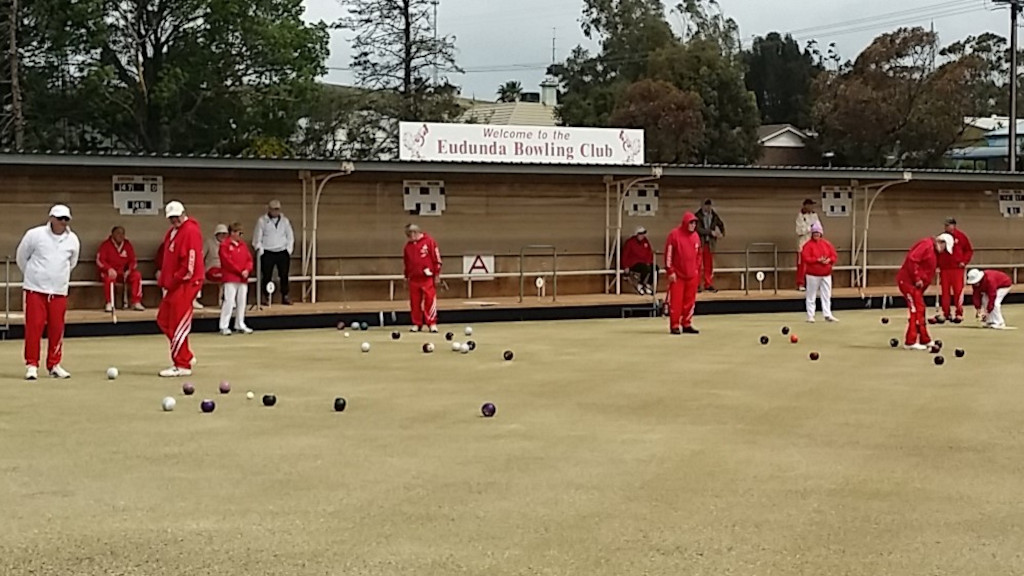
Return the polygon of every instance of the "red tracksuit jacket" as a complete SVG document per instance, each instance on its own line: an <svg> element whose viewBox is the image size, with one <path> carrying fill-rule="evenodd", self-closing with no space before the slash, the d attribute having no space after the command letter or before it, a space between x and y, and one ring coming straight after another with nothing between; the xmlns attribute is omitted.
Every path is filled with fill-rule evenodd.
<svg viewBox="0 0 1024 576"><path fill-rule="evenodd" d="M925 288L933 282L937 264L934 238L928 237L917 242L909 251L902 266L897 275L897 281L901 280L910 284L914 284L918 281L922 282Z"/></svg>
<svg viewBox="0 0 1024 576"><path fill-rule="evenodd" d="M820 276L822 277L831 275L833 267L838 257L835 248L829 241L824 238L815 239L811 238L804 246L801 251L801 259L805 266L806 274L814 276ZM821 257L829 258L829 263L825 264L818 261Z"/></svg>
<svg viewBox="0 0 1024 576"><path fill-rule="evenodd" d="M648 238L645 237L642 242L635 236L630 236L624 243L622 247L621 262L622 269L628 269L637 264L653 264L654 256L652 248Z"/></svg>
<svg viewBox="0 0 1024 576"><path fill-rule="evenodd" d="M252 255L247 244L243 242L237 242L228 236L220 245L218 250L224 283L244 283L248 280L241 272L248 272L250 276L254 269L254 263Z"/></svg>
<svg viewBox="0 0 1024 576"><path fill-rule="evenodd" d="M160 287L170 291L184 284L190 284L194 286L200 286L203 281L205 272L204 268L202 238L200 226L196 220L188 218L177 228L172 228L166 233L163 243L163 248L160 260L161 272L159 280Z"/></svg>
<svg viewBox="0 0 1024 576"><path fill-rule="evenodd" d="M691 233L688 229L688 224L696 220L696 216L690 212L685 212L681 226L674 229L670 232L666 241L665 254L665 268L667 274L675 274L678 279L694 279L698 277L700 266L700 252L701 244L699 234L695 231Z"/></svg>
<svg viewBox="0 0 1024 576"><path fill-rule="evenodd" d="M997 290L1001 288L1008 288L1012 287L1012 279L1006 274L997 270L984 270L982 279L973 289L973 301L975 309L980 309L982 304L982 294L988 295L987 313L991 313L994 308Z"/></svg>
<svg viewBox="0 0 1024 576"><path fill-rule="evenodd" d="M137 266L136 254L132 245L126 238L119 250L114 243L112 238L108 237L99 247L96 259L97 267L102 275L108 269L114 269L119 273L123 273L127 270L134 270Z"/></svg>
<svg viewBox="0 0 1024 576"><path fill-rule="evenodd" d="M956 270L961 268L970 262L973 256L973 247L967 235L955 228L951 234L954 239L954 245L952 254L945 252L941 252L937 257L937 263L940 270Z"/></svg>
<svg viewBox="0 0 1024 576"><path fill-rule="evenodd" d="M404 249L404 276L410 280L421 280L429 277L423 272L429 268L435 278L440 275L442 263L439 249L435 241L428 234L424 234L420 240L407 242Z"/></svg>

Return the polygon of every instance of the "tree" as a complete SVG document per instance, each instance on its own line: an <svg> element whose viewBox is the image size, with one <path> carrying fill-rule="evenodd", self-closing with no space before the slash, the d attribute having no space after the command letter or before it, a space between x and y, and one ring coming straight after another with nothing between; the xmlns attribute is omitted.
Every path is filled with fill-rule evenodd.
<svg viewBox="0 0 1024 576"><path fill-rule="evenodd" d="M969 57L977 58L982 68L982 76L974 86L974 114L978 116L1006 115L1009 107L1009 49L1007 40L1002 36L992 33L984 33L978 36L970 36L946 47L939 53L944 57L954 59ZM1024 110L1024 103L1020 104Z"/></svg>
<svg viewBox="0 0 1024 576"><path fill-rule="evenodd" d="M704 141L704 129L702 113L703 104L699 95L693 92L684 92L667 82L646 79L632 84L626 88L608 120L613 125L626 128L639 128L645 130L646 161L654 163L693 163Z"/></svg>
<svg viewBox="0 0 1024 576"><path fill-rule="evenodd" d="M871 166L935 166L941 164L943 154L963 133L963 116L972 115L975 103L971 86L982 78L985 70L980 58L965 56L938 65L938 37L933 33L920 28L904 28L878 37L858 57L850 68L822 73L815 83L816 100L813 113L825 148L834 151L843 164Z"/></svg>
<svg viewBox="0 0 1024 576"><path fill-rule="evenodd" d="M497 93L497 101L500 102L510 103L519 101L523 93L522 83L518 81L509 81L499 86Z"/></svg>
<svg viewBox="0 0 1024 576"><path fill-rule="evenodd" d="M745 85L755 96L762 124L781 124L786 123L805 128L810 126L811 92L812 82L819 69L814 63L810 50L802 51L797 43L790 35L782 36L775 31L766 36L755 38L749 51L744 52L743 57L746 68Z"/></svg>

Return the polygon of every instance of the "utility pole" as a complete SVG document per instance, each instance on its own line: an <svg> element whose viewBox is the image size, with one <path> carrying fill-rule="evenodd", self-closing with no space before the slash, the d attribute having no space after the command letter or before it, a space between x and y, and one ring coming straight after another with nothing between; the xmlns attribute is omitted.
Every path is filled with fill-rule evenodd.
<svg viewBox="0 0 1024 576"><path fill-rule="evenodd" d="M997 3L1009 5L1010 12L1011 42L1010 51L1010 101L1008 119L1009 136L1008 145L1009 154L1008 161L1010 172L1016 172L1018 146L1017 141L1017 124L1016 126L1018 61L1017 53L1018 37L1017 29L1019 16L1024 5L1024 0L993 0Z"/></svg>
<svg viewBox="0 0 1024 576"><path fill-rule="evenodd" d="M433 84L436 89L438 83L438 77L439 73L437 61L438 55L437 56L438 44L438 10L439 0L431 0L433 8L433 14L432 21L434 45L435 54L434 52L433 75Z"/></svg>
<svg viewBox="0 0 1024 576"><path fill-rule="evenodd" d="M551 63L555 65L556 59L556 46L557 32L557 28L552 28L552 42Z"/></svg>
<svg viewBox="0 0 1024 576"><path fill-rule="evenodd" d="M9 31L9 68L12 100L12 107L15 149L21 150L24 146L24 119L20 81L18 39L18 25L20 21L20 13L19 0L12 0L8 22Z"/></svg>

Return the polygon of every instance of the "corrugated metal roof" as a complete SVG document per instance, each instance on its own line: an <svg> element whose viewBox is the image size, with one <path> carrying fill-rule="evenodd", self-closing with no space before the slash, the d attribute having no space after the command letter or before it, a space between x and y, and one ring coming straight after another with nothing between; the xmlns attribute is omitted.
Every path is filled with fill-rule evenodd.
<svg viewBox="0 0 1024 576"><path fill-rule="evenodd" d="M554 107L539 103L525 102L520 102L506 103L478 103L462 115L462 120L495 125L519 125L552 127L557 125Z"/></svg>

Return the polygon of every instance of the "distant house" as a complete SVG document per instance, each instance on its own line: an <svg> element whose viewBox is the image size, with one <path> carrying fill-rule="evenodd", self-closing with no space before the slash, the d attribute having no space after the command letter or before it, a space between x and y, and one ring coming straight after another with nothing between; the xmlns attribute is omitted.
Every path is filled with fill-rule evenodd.
<svg viewBox="0 0 1024 576"><path fill-rule="evenodd" d="M945 155L950 167L958 169L1004 171L1009 169L1009 117L994 117L988 118L965 118L965 134L957 145ZM1024 148L1024 120L1017 120L1017 150Z"/></svg>
<svg viewBox="0 0 1024 576"><path fill-rule="evenodd" d="M540 85L540 93L530 92L523 93L519 100L515 102L483 102L477 101L469 103L468 109L458 121L465 123L510 125L557 126L557 121L555 111L557 104L557 84L550 80L547 80Z"/></svg>
<svg viewBox="0 0 1024 576"><path fill-rule="evenodd" d="M754 164L759 165L784 165L797 166L818 165L821 161L809 146L812 137L809 133L799 129L790 124L770 124L758 127L758 142L761 147L761 156Z"/></svg>

